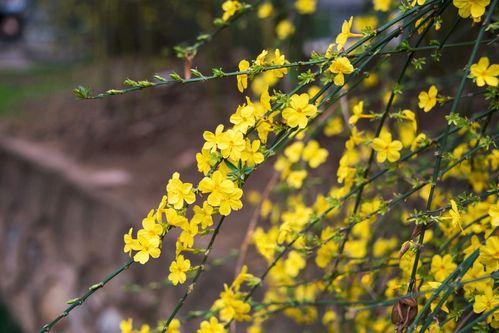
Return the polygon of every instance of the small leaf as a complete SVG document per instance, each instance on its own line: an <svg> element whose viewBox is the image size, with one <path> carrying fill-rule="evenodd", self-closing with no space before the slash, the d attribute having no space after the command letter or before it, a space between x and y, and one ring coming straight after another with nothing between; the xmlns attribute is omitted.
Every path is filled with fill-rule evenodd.
<svg viewBox="0 0 499 333"><path fill-rule="evenodd" d="M201 72L196 69L192 69L191 67L190 72L195 76L201 78L205 78L205 77Z"/></svg>
<svg viewBox="0 0 499 333"><path fill-rule="evenodd" d="M102 287L103 286L102 283L98 283L96 284L95 284L89 287L89 290L92 291L96 290Z"/></svg>
<svg viewBox="0 0 499 333"><path fill-rule="evenodd" d="M78 302L79 300L80 302L80 298L73 298L75 299L68 300L66 303L70 305Z"/></svg>
<svg viewBox="0 0 499 333"><path fill-rule="evenodd" d="M154 74L154 79L158 80L159 81L166 82L167 80L167 79L157 74L155 76Z"/></svg>
<svg viewBox="0 0 499 333"><path fill-rule="evenodd" d="M83 86L79 86L73 90L74 95L79 98L82 99L86 99L90 98L90 93L91 95L90 89Z"/></svg>
<svg viewBox="0 0 499 333"><path fill-rule="evenodd" d="M178 82L182 82L184 81L180 76L180 75L175 72L173 74L172 72L169 76L174 80Z"/></svg>

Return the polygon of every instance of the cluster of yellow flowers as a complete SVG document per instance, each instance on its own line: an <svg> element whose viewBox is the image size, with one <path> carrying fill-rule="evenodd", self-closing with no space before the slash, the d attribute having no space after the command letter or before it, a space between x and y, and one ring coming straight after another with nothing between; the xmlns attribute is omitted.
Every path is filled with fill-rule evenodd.
<svg viewBox="0 0 499 333"><path fill-rule="evenodd" d="M308 94L292 95L283 110L272 112L270 95L268 85L275 85L287 72L287 68L278 68L265 72L264 80L267 86L262 90L259 101L253 102L248 96L230 117L231 128L225 129L224 125L218 125L214 132L205 131L203 135L205 142L200 152L196 154L198 169L204 176L196 186L181 180L179 172L175 172L167 183L166 192L157 209L152 209L143 222L134 239L132 228L124 237L125 244L124 251L132 255L134 260L143 264L151 258L159 257L161 250L161 240L171 228L178 228L182 231L177 238L175 258L171 263L168 278L174 285L185 283L189 271L193 269L190 261L183 254L194 250L195 237L201 234L211 233L209 229L213 224L214 215L227 216L233 211L241 209L243 205L241 200L243 193L241 187L250 171L265 160L265 145L269 134L278 127L286 126L291 129L302 129L307 125L308 119L316 116L317 110L315 104L310 104ZM220 313L220 322L215 318L203 322L198 332L225 332L224 323L233 320L249 320L250 305L243 301L239 288L243 282L255 281L255 277L246 273L246 267L230 287L226 287L220 298L214 305L214 309ZM276 49L271 55L265 50L251 63L243 59L239 64L240 70L245 71L255 66L286 65L286 58ZM310 141L300 154L302 159L314 169L327 158L327 150L320 148L316 141ZM248 87L249 74L242 74L237 77L237 88L242 92ZM276 118L280 115L282 120L278 123ZM202 202L196 205L196 201L202 198ZM127 323L122 324L126 327L132 325ZM188 210L192 211L190 219Z"/></svg>
<svg viewBox="0 0 499 333"><path fill-rule="evenodd" d="M270 218L271 226L266 230L262 227L257 228L253 235L253 242L257 250L268 263L272 263L280 252L280 244L293 242L292 248L284 259L277 262L270 272L263 303L276 303L265 311L279 311L279 304L291 300L295 302L314 302L327 287L322 280L296 284L300 276L304 278L314 269L307 260L307 253L317 248L315 260L317 267L328 271L339 250L337 229L329 225L322 227L318 236L313 233L301 235L314 217L325 213L328 219L340 219L340 209L331 209L331 203L347 194L358 181L358 164L366 154L367 143L376 153L376 159L378 163L399 161L404 147L414 152L429 143L425 133L418 132L417 114L409 109L393 112L390 117L396 119L401 142L393 139L388 127L383 128L378 137L373 138L372 134L360 131L354 126L362 119L377 119L377 114L364 114L364 101L353 103L352 114L348 119L351 132L339 161L338 182L342 187L333 186L327 195L318 195L313 203L306 200L304 183L309 176L304 166L306 144L299 139L286 148L283 155L278 158L275 167L287 187L300 189L300 194L289 197L283 206L266 200L262 206L261 215L263 219ZM348 258L365 258L371 247L374 258L389 258L386 264L398 264L400 275L394 270L385 272L385 276L395 276L386 281L386 297L392 297L401 293L410 278L414 261L414 251L405 252L399 262L397 252L400 240L395 237L373 239L372 227L385 204L380 196L360 204L359 218L352 229L352 237L346 243L342 253ZM499 299L491 276L497 269L496 264L483 265L488 257L492 262L499 260L497 236L492 236L483 244L477 236L473 236L470 247L465 250L466 255L479 248L480 255L469 271L463 276L463 281L479 278L479 281L463 284L467 299L473 303L473 311L477 314L496 309ZM460 232L463 237L479 234L491 235L497 226L497 196L493 195L485 200L467 207L465 213L452 198L447 212L439 218L439 228L448 238ZM486 189L489 171L498 169L498 150L494 149L489 155L476 156L474 167L466 159L450 170L447 177L460 177L469 181L477 193ZM430 267L420 291L429 292L436 290L457 267L454 255L436 255L431 258ZM372 283L377 273L367 273L352 285L350 279L337 278L330 287L337 295L355 299ZM497 86L497 65L489 66L489 59L484 57L471 67L470 77L481 87L487 84L492 87ZM319 314L316 307L302 305L288 308L282 312L300 324L309 324L315 322ZM444 103L446 99L440 96L437 87L433 84L428 91L420 92L418 106L425 113L435 108L438 102ZM335 75L334 84L344 85L344 75L354 72L347 57L332 58L329 70ZM375 331L383 331L390 327L388 316L368 319L369 313L365 312L354 316L357 327L371 327ZM351 20L345 22L335 45L339 51L350 36ZM343 127L340 118L335 118L335 124L331 121L330 128L326 127L324 133L333 136L341 133ZM475 139L453 151L453 159L458 160L477 143ZM256 312L251 332L260 332L266 316L264 311ZM329 309L323 314L322 322L333 331L336 314ZM494 312L487 320L494 328L498 327L499 310ZM434 203L442 205L444 199L438 189L434 194ZM421 199L428 200L429 185L421 188ZM481 220L481 224L468 228L482 213L490 214ZM327 158L328 151L313 153L322 163L322 158ZM344 269L348 272L355 266L355 261L346 262ZM425 237L425 244L433 239L433 232L428 231ZM302 112L301 117L305 128L308 124L307 115ZM455 328L455 323L445 322L445 330ZM447 305L451 298L442 305L442 310L449 313ZM432 300L431 309L436 307L440 299ZM433 331L442 327L436 323L431 323ZM321 149L318 142L311 140L316 148ZM286 112L297 117L292 108ZM403 211L401 216L409 216L409 212ZM300 126L297 119L291 126ZM467 130L475 135L473 126ZM305 95L302 105L307 105ZM314 109L309 105L311 116ZM346 205L346 211L352 208ZM417 279L422 280L418 272Z"/></svg>
<svg viewBox="0 0 499 333"><path fill-rule="evenodd" d="M245 294L241 290L242 285L245 284L251 286L259 282L259 279L251 274L247 273L247 266L243 266L241 271L230 286L224 284L224 291L220 293L220 298L216 300L212 308L213 311L217 311L221 320L226 323L233 320L242 321L248 321L251 317L249 314L251 307L249 303L244 300Z"/></svg>
<svg viewBox="0 0 499 333"><path fill-rule="evenodd" d="M299 324L313 324L321 317L322 324L333 333L338 313L327 307L322 313L313 303L331 291L338 299L357 300L366 295L377 299L382 293L389 299L405 293L413 278L418 284L417 291L424 294L432 311L440 309L449 316L463 308L461 301L467 302L474 313L488 313L486 321L493 328L499 328L499 295L493 274L499 269L499 208L496 179L491 176L499 170L499 151L489 142L486 148L472 158L468 155L487 139L477 121L448 119L449 126L453 121L460 141L449 150L444 162L455 165L436 176L471 186L474 196L459 196L433 187L423 166L432 158L413 159L422 150L438 143L438 139L429 140L418 124L418 118L450 101L434 84L418 93L417 104L388 113L392 104L415 104L413 99L401 97L398 101L394 88L388 100L345 100L340 109L346 114L331 116L324 120L323 135L345 142L343 153L335 144L334 160L339 162L333 186L323 181L328 175L314 176L331 156L326 146L305 130L327 110L321 109L321 89L313 85L308 92L297 91L289 96L272 89L288 72L289 62L279 49L262 51L253 61L244 59L239 62L236 82L239 92L244 93L249 87L257 98L244 97L244 101L229 118L230 125L219 124L214 131L203 132L204 144L196 155L197 167L203 178L196 185L182 181L176 171L167 182L166 192L157 208L150 211L134 238L133 227L124 236L124 251L142 264L160 256L163 237L173 228L181 229L176 244L175 259L170 263L168 279L174 285L186 283L190 271L201 268L193 266L187 254L195 252L196 236L213 233L214 217L219 216L220 220L243 207L243 186L249 174L275 152L269 138L286 134L289 144L273 165L279 181L273 193L277 198L260 198L260 218L267 226L258 226L252 234L251 242L270 268L261 307L252 309L251 294L241 290L243 285L254 286L262 281L247 272L246 265L230 285L226 284L210 310L210 318L202 321L196 333L224 333L232 321L252 321L248 333L260 333L269 313L282 312ZM377 19L371 15L362 18L345 20L340 33L324 54L315 55L323 61L320 68L322 82L342 88L356 69L355 55L348 50L350 38L361 38L369 30L376 29ZM377 312L355 311L342 313L344 319L352 321L359 330L385 331L390 327L389 312L382 310ZM499 64L490 64L489 57L481 57L470 69L469 77L479 87L498 88ZM490 0L453 0L460 16L480 21ZM418 225L436 226L424 234L424 244L433 251L422 257L419 269L415 271L421 245L416 243L406 230L412 220ZM415 208L424 201L441 208L421 212L395 208L397 203L410 201ZM243 3L229 0L223 3L223 20L227 21L242 8ZM453 278L454 287L463 289L463 295L430 297L434 291L447 286ZM296 0L295 7L299 14L310 14L316 10L317 0ZM283 40L295 31L291 21L283 20L277 24L277 36ZM456 321L430 322L432 332L455 330ZM381 230L384 214L392 210L390 226L398 226L404 233L396 236L393 230ZM272 16L274 8L269 0L258 6L258 16L263 19ZM136 332L130 319L121 323L122 332L148 333L151 328L145 324ZM373 0L375 10L386 12L392 7L392 0ZM377 178L387 174L385 183L367 183L371 167L378 170ZM175 318L167 329L168 333L179 333L180 322ZM387 114L364 111L386 103ZM380 83L373 74L364 86L369 90ZM368 122L384 119L376 132L371 131ZM461 268L474 253L478 256L465 270ZM411 7L424 5L426 0L413 0ZM458 243L463 251L447 251ZM354 203L346 200L353 194L359 194ZM399 187L408 189L408 195L399 194ZM398 192L391 198L384 198L391 192ZM309 279L319 273L319 279ZM363 33L352 33L352 28ZM409 197L418 192L420 197ZM442 91L448 90L439 84Z"/></svg>
<svg viewBox="0 0 499 333"><path fill-rule="evenodd" d="M294 34L296 29L293 23L290 19L284 18L286 19L282 19L276 24L275 31L277 38L281 40L285 40ZM296 0L294 4L297 13L301 15L306 15L313 14L316 10L318 0ZM272 16L274 12L274 7L271 1L266 1L259 5L258 9L257 14L259 18L264 19L268 18Z"/></svg>
<svg viewBox="0 0 499 333"><path fill-rule="evenodd" d="M269 99L267 89L276 85L281 78L288 72L287 68L283 67L272 70L265 71L252 80L252 91L257 95L262 95L261 100L262 104L268 107ZM271 53L267 50L263 50L257 57L253 63L253 66L246 60L244 59L240 61L238 66L240 71L248 71L253 67L276 66L283 66L288 63L284 55L283 55L278 48ZM237 81L238 91L243 92L248 86L248 74L237 75Z"/></svg>
<svg viewBox="0 0 499 333"><path fill-rule="evenodd" d="M308 173L303 163L308 163L310 168L315 169L325 162L329 154L328 149L321 148L318 142L314 140L310 140L306 145L303 141L296 141L285 149L284 154L278 158L275 164L275 168L280 174L281 179L285 179L287 183L291 188L298 189L302 187L303 181L308 175Z"/></svg>

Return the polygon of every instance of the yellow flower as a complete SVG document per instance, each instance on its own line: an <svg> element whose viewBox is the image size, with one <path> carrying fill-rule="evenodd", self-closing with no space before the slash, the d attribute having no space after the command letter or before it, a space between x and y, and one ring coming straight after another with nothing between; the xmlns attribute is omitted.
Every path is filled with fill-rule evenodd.
<svg viewBox="0 0 499 333"><path fill-rule="evenodd" d="M263 66L268 64L267 60L268 52L267 50L262 50L262 51L257 57L254 62L255 65L259 66Z"/></svg>
<svg viewBox="0 0 499 333"><path fill-rule="evenodd" d="M306 263L305 259L297 252L295 251L291 251L288 256L288 257L284 263L285 270L286 274L292 277L296 277L303 268L305 267Z"/></svg>
<svg viewBox="0 0 499 333"><path fill-rule="evenodd" d="M165 333L180 333L180 328L181 324L179 320L177 319L173 319L170 323Z"/></svg>
<svg viewBox="0 0 499 333"><path fill-rule="evenodd" d="M354 29L357 31L362 31L369 28L370 29L374 29L376 28L378 24L378 20L376 16L372 15L367 15L369 16L362 16L356 17L355 21L353 24Z"/></svg>
<svg viewBox="0 0 499 333"><path fill-rule="evenodd" d="M135 255L133 259L137 262L144 264L148 261L150 256L153 258L157 258L160 256L161 250L159 249L160 241L159 237L148 237L144 235L138 234L138 242L137 247L133 249L139 251Z"/></svg>
<svg viewBox="0 0 499 333"><path fill-rule="evenodd" d="M224 194L220 202L219 209L219 213L224 216L228 216L231 212L233 210L238 210L242 208L243 206L242 201L240 200L243 194L242 190L236 187L234 187L233 191L229 193L224 193Z"/></svg>
<svg viewBox="0 0 499 333"><path fill-rule="evenodd" d="M138 235L143 235L149 238L154 237L159 237L163 232L163 228L161 224L156 223L156 218L154 210L152 209L149 213L147 217L143 219L142 223L143 229L142 229L138 231Z"/></svg>
<svg viewBox="0 0 499 333"><path fill-rule="evenodd" d="M485 290L485 291L483 295L476 295L474 299L473 310L476 313L480 313L485 312L491 310L497 306L499 305L499 295L495 294L491 286Z"/></svg>
<svg viewBox="0 0 499 333"><path fill-rule="evenodd" d="M295 7L299 13L303 15L307 14L311 14L315 12L316 8L317 0L297 0L295 3Z"/></svg>
<svg viewBox="0 0 499 333"><path fill-rule="evenodd" d="M242 104L244 105L238 107L235 113L231 115L230 120L231 123L234 124L234 130L239 131L245 134L249 128L255 125L256 121L255 112L256 114L256 109L253 103L247 98L247 104Z"/></svg>
<svg viewBox="0 0 499 333"><path fill-rule="evenodd" d="M423 292L428 292L436 290L441 286L441 282L429 281L425 282L421 288L422 293ZM440 298L438 297L433 300L433 301L430 305L431 312L432 310L433 312L435 308L440 302ZM448 302L444 302L441 307L441 308L444 312L449 313L449 310L446 304Z"/></svg>
<svg viewBox="0 0 499 333"><path fill-rule="evenodd" d="M308 162L311 168L316 168L325 162L329 154L328 150L320 147L319 143L315 140L311 140L303 150L303 160Z"/></svg>
<svg viewBox="0 0 499 333"><path fill-rule="evenodd" d="M234 192L235 184L230 180L225 178L220 171L216 171L209 177L204 177L200 182L198 188L202 193L210 193L207 199L208 204L212 206L218 206L226 193L227 194Z"/></svg>
<svg viewBox="0 0 499 333"><path fill-rule="evenodd" d="M418 102L419 107L425 111L425 112L429 112L436 104L438 91L435 85L432 85L429 90L428 92L423 91L418 95L419 103Z"/></svg>
<svg viewBox="0 0 499 333"><path fill-rule="evenodd" d="M491 204L489 209L488 212L489 215L491 219L491 222L492 226L496 227L499 226L499 201L494 204Z"/></svg>
<svg viewBox="0 0 499 333"><path fill-rule="evenodd" d="M193 247L194 243L194 238L199 232L198 224L194 222L191 221L190 223L186 223L182 228L182 231L179 236L177 240L184 248L189 249Z"/></svg>
<svg viewBox="0 0 499 333"><path fill-rule="evenodd" d="M263 86L265 87L271 86L276 83L277 83L276 79L281 78L286 74L288 73L288 68L281 68L279 69L275 69L264 73L266 80L268 80L267 85ZM276 49L270 62L271 65L284 65L288 63L286 59L284 54L281 54L280 50ZM270 76L269 80L266 78Z"/></svg>
<svg viewBox="0 0 499 333"><path fill-rule="evenodd" d="M454 200L450 200L451 204L451 208L449 211L450 218L453 225L458 225L461 230L462 231L463 231L462 224L461 226L461 221L462 219L460 214L456 203Z"/></svg>
<svg viewBox="0 0 499 333"><path fill-rule="evenodd" d="M303 181L307 176L307 174L308 174L306 170L298 170L296 171L291 171L288 176L286 180L289 186L293 187L294 188L301 188Z"/></svg>
<svg viewBox="0 0 499 333"><path fill-rule="evenodd" d="M311 85L307 91L308 95L312 98L316 97L317 95L321 90L321 88L315 85ZM323 98L323 96L318 96L315 103L318 104Z"/></svg>
<svg viewBox="0 0 499 333"><path fill-rule="evenodd" d="M176 210L172 208L169 208L165 210L166 219L169 225L177 227L184 229L188 224L188 219L184 216L179 214Z"/></svg>
<svg viewBox="0 0 499 333"><path fill-rule="evenodd" d="M269 88L267 85L263 90L260 97L260 102L263 107L265 111L269 111L272 109L271 104L271 98L269 92ZM262 116L264 115L263 113Z"/></svg>
<svg viewBox="0 0 499 333"><path fill-rule="evenodd" d="M172 177L168 182L166 189L167 191L167 195L168 203L172 205L176 209L180 209L184 206L184 201L188 204L194 203L195 199L195 195L191 183L184 183L179 179L180 175L177 171L172 176Z"/></svg>
<svg viewBox="0 0 499 333"><path fill-rule="evenodd" d="M440 282L444 280L450 274L456 269L457 265L452 261L452 257L448 254L443 257L436 255L432 258L430 271L433 275L436 281Z"/></svg>
<svg viewBox="0 0 499 333"><path fill-rule="evenodd" d="M334 136L339 134L343 132L343 123L341 118L339 116L328 121L324 129L324 135L328 137Z"/></svg>
<svg viewBox="0 0 499 333"><path fill-rule="evenodd" d="M299 161L304 147L304 143L301 141L297 141L287 147L284 151L284 154L288 159L291 163L295 163Z"/></svg>
<svg viewBox="0 0 499 333"><path fill-rule="evenodd" d="M344 83L344 74L350 74L354 71L354 67L353 66L350 62L348 58L344 57L339 57L335 59L334 59L331 64L329 68L329 69L332 73L336 74L334 78L334 84L338 86L342 86Z"/></svg>
<svg viewBox="0 0 499 333"><path fill-rule="evenodd" d="M238 292L240 288L243 283L248 282L258 282L261 280L252 274L248 273L248 269L247 265L243 265L240 272L234 280L231 287L232 288Z"/></svg>
<svg viewBox="0 0 499 333"><path fill-rule="evenodd" d="M282 40L283 40L294 34L295 30L294 26L290 21L285 19L279 22L276 27L276 33L278 38Z"/></svg>
<svg viewBox="0 0 499 333"><path fill-rule="evenodd" d="M151 331L151 330L150 326L146 324L142 324L139 331L137 332L140 333L150 333Z"/></svg>
<svg viewBox="0 0 499 333"><path fill-rule="evenodd" d="M463 250L463 253L467 256L471 255L471 253L480 248L481 244L480 241L476 235L475 235L471 237L470 243L471 243L467 248Z"/></svg>
<svg viewBox="0 0 499 333"><path fill-rule="evenodd" d="M225 333L227 332L223 324L219 323L217 318L215 317L211 317L209 321L204 320L206 321L201 322L200 327L197 331L197 333Z"/></svg>
<svg viewBox="0 0 499 333"><path fill-rule="evenodd" d="M414 112L408 109L404 109L402 112L403 119L409 121L413 131L416 132L417 130L417 125L416 116Z"/></svg>
<svg viewBox="0 0 499 333"><path fill-rule="evenodd" d="M353 17L349 17L351 18L347 21L345 20L342 25L342 30L340 34L338 34L335 41L337 45L337 49L338 51L342 49L345 45L350 37L362 37L362 34L358 34L350 32L353 22Z"/></svg>
<svg viewBox="0 0 499 333"><path fill-rule="evenodd" d="M495 64L489 66L489 61L488 57L481 57L478 63L472 65L470 69L470 73L469 77L473 79L476 83L478 87L482 87L486 84L493 87L497 87L499 82L498 75L499 77L499 65Z"/></svg>
<svg viewBox="0 0 499 333"><path fill-rule="evenodd" d="M257 228L252 236L252 241L259 253L270 263L274 257L274 255L276 248L276 243L278 232L278 228L272 227L268 232L264 232L262 228Z"/></svg>
<svg viewBox="0 0 499 333"><path fill-rule="evenodd" d="M300 95L294 94L290 99L290 106L284 109L282 113L282 116L286 124L291 128L298 127L302 129L306 127L308 122L308 118L315 116L317 112L317 108L314 104L309 104L309 98L308 94L304 93Z"/></svg>
<svg viewBox="0 0 499 333"><path fill-rule="evenodd" d="M379 137L374 139L372 143L372 147L377 153L377 161L382 164L386 160L393 162L397 161L400 157L400 152L399 152L402 148L402 143L397 140L392 140L391 134L387 131L382 131Z"/></svg>
<svg viewBox="0 0 499 333"><path fill-rule="evenodd" d="M373 0L374 8L376 10L385 12L389 10L392 0Z"/></svg>
<svg viewBox="0 0 499 333"><path fill-rule="evenodd" d="M215 155L210 152L210 151L206 149L202 149L201 152L196 154L196 158L198 171L204 173L202 174L206 175L210 172L211 168L215 165L217 160Z"/></svg>
<svg viewBox="0 0 499 333"><path fill-rule="evenodd" d="M212 219L213 211L213 207L211 207L205 200L202 207L200 207L196 205L193 207L194 214L191 221L196 224L200 224L202 229L205 229L212 225L213 225L213 217Z"/></svg>
<svg viewBox="0 0 499 333"><path fill-rule="evenodd" d="M488 238L485 244L480 247L480 260L486 267L488 271L496 271L499 267L499 236L493 236Z"/></svg>
<svg viewBox="0 0 499 333"><path fill-rule="evenodd" d="M122 320L120 323L120 327L121 333L132 333L133 331L133 322L132 318L128 318L127 320Z"/></svg>
<svg viewBox="0 0 499 333"><path fill-rule="evenodd" d="M354 125L356 124L358 120L363 118L366 119L370 119L374 117L371 115L369 115L363 114L363 109L364 103L365 102L361 101L360 102L355 105L354 105L352 110L353 114L349 119L349 124Z"/></svg>
<svg viewBox="0 0 499 333"><path fill-rule="evenodd" d="M241 93L247 88L248 84L248 75L246 74L241 74L236 76L238 89ZM244 59L240 61L238 65L239 71L245 71L249 69L250 68L250 64L246 59L245 61Z"/></svg>
<svg viewBox="0 0 499 333"><path fill-rule="evenodd" d="M376 257L382 257L382 256L387 254L393 250L397 247L398 242L396 238L384 239L385 238L380 238L374 243L373 250L373 255Z"/></svg>
<svg viewBox="0 0 499 333"><path fill-rule="evenodd" d="M260 19L264 19L269 17L273 12L273 8L274 10L272 3L268 2L265 2L259 6L258 9L257 15Z"/></svg>
<svg viewBox="0 0 499 333"><path fill-rule="evenodd" d="M486 274L485 268L482 264L477 261L475 261L471 269L469 269L463 277L464 282L465 281L473 280L477 279L476 282L467 283L462 286L466 294L466 297L476 291L481 294L485 292L485 290L491 286L493 286L494 282L492 278L481 280Z"/></svg>
<svg viewBox="0 0 499 333"><path fill-rule="evenodd" d="M454 6L458 8L458 13L460 17L466 18L471 16L474 21L480 21L481 16L485 13L485 9L489 4L491 0L453 0Z"/></svg>
<svg viewBox="0 0 499 333"><path fill-rule="evenodd" d="M124 252L129 254L130 255L132 250L137 247L138 243L138 241L137 240L133 238L132 234L133 230L133 228L130 228L128 233L124 235L124 244L125 242L124 248Z"/></svg>
<svg viewBox="0 0 499 333"><path fill-rule="evenodd" d="M187 275L186 277L186 272L190 269L191 265L190 261L191 260L185 259L183 255L179 255L176 259L176 260L171 263L169 268L170 274L168 275L168 279L175 285L184 283L186 281Z"/></svg>
<svg viewBox="0 0 499 333"><path fill-rule="evenodd" d="M266 143L268 138L268 133L272 132L273 126L272 121L271 119L267 119L263 121L259 121L257 126L256 128L258 135L258 136L262 143Z"/></svg>
<svg viewBox="0 0 499 333"><path fill-rule="evenodd" d="M421 6L425 4L426 0L413 0L412 4L410 5L414 7L416 4Z"/></svg>
<svg viewBox="0 0 499 333"><path fill-rule="evenodd" d="M214 304L213 308L221 311L219 312L221 320L228 322L234 319L237 321L246 321L252 319L248 314L251 310L251 306L239 298L243 295L237 293L237 289L233 286L229 288L226 284L224 287L224 291L220 294L220 298Z"/></svg>
<svg viewBox="0 0 499 333"><path fill-rule="evenodd" d="M204 131L203 136L204 140L206 141L203 146L203 149L207 150L211 152L215 152L217 148L219 148L223 141L224 135L224 126L220 124L216 128L215 132L213 133L209 131Z"/></svg>
<svg viewBox="0 0 499 333"><path fill-rule="evenodd" d="M410 148L413 152L424 144L427 140L427 138L425 134L423 133L419 133L414 139L411 144L411 148Z"/></svg>
<svg viewBox="0 0 499 333"><path fill-rule="evenodd" d="M408 109L404 109L401 113L403 121L399 125L399 130L398 130L401 141L404 147L409 147L413 142L416 136L417 130L417 123L415 113Z"/></svg>
<svg viewBox="0 0 499 333"><path fill-rule="evenodd" d="M264 156L260 151L261 142L258 140L253 140L252 142L248 139L247 138L246 145L246 149L242 152L241 159L243 161L250 167L252 167L263 162L264 160Z"/></svg>
<svg viewBox="0 0 499 333"><path fill-rule="evenodd" d="M240 2L236 0L229 0L227 1L226 1L222 4L222 8L224 12L223 17L222 16L223 21L226 21L235 14L238 10L242 8L242 6Z"/></svg>
<svg viewBox="0 0 499 333"><path fill-rule="evenodd" d="M244 150L246 145L245 146L245 141L242 133L232 129L228 129L224 134L219 145L219 149L221 150L221 153L224 158L228 158L234 161L239 161L241 154Z"/></svg>
<svg viewBox="0 0 499 333"><path fill-rule="evenodd" d="M322 319L322 323L325 325L333 324L337 319L337 315L335 311L334 313L334 310L327 310L324 314Z"/></svg>

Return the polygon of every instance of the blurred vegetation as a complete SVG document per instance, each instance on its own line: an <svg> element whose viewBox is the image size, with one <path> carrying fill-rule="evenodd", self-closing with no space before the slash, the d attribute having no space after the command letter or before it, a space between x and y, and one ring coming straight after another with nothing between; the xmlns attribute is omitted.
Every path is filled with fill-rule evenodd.
<svg viewBox="0 0 499 333"><path fill-rule="evenodd" d="M73 46L89 46L101 47L111 54L115 54L157 51L163 45L173 44L192 37L196 32L211 24L217 1L211 0L171 0L167 1L143 0L70 0L64 1L42 0L40 5L41 9L45 10L54 26L57 39L67 41ZM192 8L198 8L197 14L192 12Z"/></svg>
<svg viewBox="0 0 499 333"><path fill-rule="evenodd" d="M172 55L172 47L184 41L193 41L200 31L211 31L213 27L213 21L220 13L220 0L169 0L165 1L147 0L67 0L62 2L51 0L41 0L40 7L47 15L54 29L55 38L64 45L79 50L85 56L136 54L149 55L153 54ZM238 34L236 30L226 41L227 45L239 45L259 47L258 34ZM247 21L239 23L244 26L252 23Z"/></svg>
<svg viewBox="0 0 499 333"><path fill-rule="evenodd" d="M30 67L24 70L8 71L1 71L2 80L0 80L0 116L5 116L18 115L21 108L21 103L24 101L41 97L47 94L67 89L67 85L70 75L67 70L68 68L64 66L52 66L45 65Z"/></svg>

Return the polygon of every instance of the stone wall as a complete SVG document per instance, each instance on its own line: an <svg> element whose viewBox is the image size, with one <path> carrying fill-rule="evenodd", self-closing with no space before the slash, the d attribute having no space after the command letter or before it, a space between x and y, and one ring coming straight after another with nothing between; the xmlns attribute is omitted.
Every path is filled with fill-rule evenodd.
<svg viewBox="0 0 499 333"><path fill-rule="evenodd" d="M23 141L0 138L0 298L5 302L11 313L26 332L36 332L41 325L57 316L67 305L67 301L80 295L91 285L104 277L105 272L110 272L127 259L119 251L122 245L122 233L138 217L123 203L117 202L105 191L117 183L116 179L127 179L118 173L109 172L110 178L81 170L63 157ZM115 281L96 293L85 305L73 311L54 331L59 332L115 332L122 315L116 305L123 296L120 285L130 278L130 273L126 272ZM102 179L111 179L110 183Z"/></svg>

